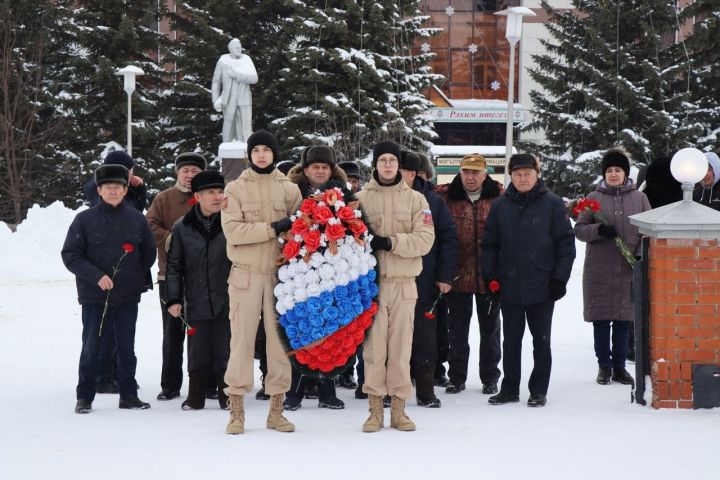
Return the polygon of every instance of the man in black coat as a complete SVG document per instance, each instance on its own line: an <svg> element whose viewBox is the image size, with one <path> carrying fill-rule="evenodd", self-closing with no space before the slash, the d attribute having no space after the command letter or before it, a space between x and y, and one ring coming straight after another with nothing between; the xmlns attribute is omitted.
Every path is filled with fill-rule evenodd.
<svg viewBox="0 0 720 480"><path fill-rule="evenodd" d="M110 330L101 327L112 324L117 345L117 375L120 397L119 408L145 409L151 406L138 398L135 377L137 360L134 351L135 326L141 293L152 288L150 269L156 258L156 248L152 234L143 215L123 201L127 192L128 170L120 165L103 165L95 172L95 179L101 200L97 206L79 213L70 226L62 251L62 258L66 268L75 275L79 301L82 307L83 342L79 365L79 377L75 413L90 413L96 392L98 353L103 336L110 334Z"/></svg>
<svg viewBox="0 0 720 480"><path fill-rule="evenodd" d="M422 257L423 269L420 275L415 278L418 292L418 299L415 307L413 340L411 360L411 374L416 383L416 397L418 405L430 408L439 408L441 403L434 393L434 374L438 353L436 315L434 311L427 316L439 294L449 292L457 269L458 239L456 229L446 204L439 195L434 192L431 184L418 175L422 168L421 159L415 152L401 151L400 170L405 182L415 190L423 194L428 202L431 211L435 234L435 240L429 253Z"/></svg>
<svg viewBox="0 0 720 480"><path fill-rule="evenodd" d="M498 405L519 401L522 341L526 320L533 338L534 367L529 380L530 395L527 405L533 407L545 406L552 362L550 342L552 317L555 302L564 296L575 256L575 239L563 200L549 191L539 176L539 161L531 154L515 154L508 160L512 181L505 193L493 203L487 220L483 237L482 275L486 281L488 291L499 297L503 319L503 379L500 392L489 399L489 404Z"/></svg>
<svg viewBox="0 0 720 480"><path fill-rule="evenodd" d="M232 264L226 254L226 240L221 227L220 216L225 182L223 177L218 171L202 171L191 179L191 189L197 204L174 225L167 260L166 270L167 310L174 318L183 316L192 330L188 330L188 356L189 390L188 397L181 407L185 410L195 410L205 408L205 389L210 375L217 379L219 404L224 410L227 406L227 397L223 390L226 386L224 378L230 351L229 299L227 282Z"/></svg>

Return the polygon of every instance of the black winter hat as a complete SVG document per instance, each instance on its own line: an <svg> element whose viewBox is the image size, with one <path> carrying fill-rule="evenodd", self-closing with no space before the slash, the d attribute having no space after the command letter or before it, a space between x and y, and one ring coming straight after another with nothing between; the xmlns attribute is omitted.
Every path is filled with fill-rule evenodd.
<svg viewBox="0 0 720 480"><path fill-rule="evenodd" d="M347 177L354 176L352 177L362 178L362 175L358 165L352 161L347 161L337 164L345 173Z"/></svg>
<svg viewBox="0 0 720 480"><path fill-rule="evenodd" d="M330 147L323 145L315 145L307 148L302 157L302 169L306 168L312 164L317 163L322 163L327 164L330 168L334 168L336 161L336 156L334 150Z"/></svg>
<svg viewBox="0 0 720 480"><path fill-rule="evenodd" d="M522 168L534 168L539 174L539 168L535 157L531 154L513 154L509 160L508 168L509 172Z"/></svg>
<svg viewBox="0 0 720 480"><path fill-rule="evenodd" d="M400 166L401 169L410 171L419 172L422 168L422 162L419 156L415 152L404 150L401 151Z"/></svg>
<svg viewBox="0 0 720 480"><path fill-rule="evenodd" d="M395 142L389 141L382 141L375 145L373 152L373 167L376 167L378 159L381 155L388 153L393 154L399 161L401 157L400 148Z"/></svg>
<svg viewBox="0 0 720 480"><path fill-rule="evenodd" d="M122 151L112 151L104 158L103 163L105 165L121 165L128 169L128 170L134 167L134 161L126 152Z"/></svg>
<svg viewBox="0 0 720 480"><path fill-rule="evenodd" d="M111 164L109 165L101 165L95 172L95 182L97 186L108 183L116 183L124 185L128 185L129 170L122 165Z"/></svg>
<svg viewBox="0 0 720 480"><path fill-rule="evenodd" d="M175 159L175 169L177 170L184 166L195 166L204 171L207 167L207 163L205 158L200 154L193 152L186 152L178 155Z"/></svg>
<svg viewBox="0 0 720 480"><path fill-rule="evenodd" d="M276 164L281 161L279 151L279 145L275 136L270 132L263 130L259 130L249 135L247 142L247 147L248 157L251 161L251 153L254 147L260 145L264 145L270 148L273 153L273 163Z"/></svg>
<svg viewBox="0 0 720 480"><path fill-rule="evenodd" d="M623 152L617 149L610 149L603 155L601 162L601 172L603 176L609 167L619 167L624 171L626 178L629 176L630 170L630 164L628 156Z"/></svg>
<svg viewBox="0 0 720 480"><path fill-rule="evenodd" d="M283 174L287 175L290 169L291 169L298 164L297 163L291 160L285 160L278 163L277 162L276 168L282 172Z"/></svg>
<svg viewBox="0 0 720 480"><path fill-rule="evenodd" d="M220 172L212 170L207 170L199 173L192 178L191 183L191 191L194 193L207 189L216 188L224 188L225 184L224 178Z"/></svg>

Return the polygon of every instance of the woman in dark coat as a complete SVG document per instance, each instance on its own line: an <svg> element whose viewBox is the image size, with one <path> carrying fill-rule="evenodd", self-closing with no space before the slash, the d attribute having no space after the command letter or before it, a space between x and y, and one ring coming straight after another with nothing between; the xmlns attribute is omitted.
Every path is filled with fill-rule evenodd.
<svg viewBox="0 0 720 480"><path fill-rule="evenodd" d="M633 181L628 178L630 167L628 154L620 147L606 151L601 162L603 179L595 191L589 194L588 198L600 202L600 212L606 224L587 211L580 214L574 229L576 238L587 243L583 275L584 321L592 322L594 327L594 346L599 365L597 383L605 385L613 381L625 384L633 384L633 379L625 368L630 325L634 318L634 310L630 299L632 268L619 250L614 239L619 236L635 256L640 254L641 237L637 227L630 224L629 216L650 210L651 206L645 194L636 190Z"/></svg>

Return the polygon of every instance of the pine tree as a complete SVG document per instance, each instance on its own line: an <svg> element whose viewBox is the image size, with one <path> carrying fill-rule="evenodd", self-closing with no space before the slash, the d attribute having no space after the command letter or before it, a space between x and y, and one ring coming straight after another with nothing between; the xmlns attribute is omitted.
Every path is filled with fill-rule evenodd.
<svg viewBox="0 0 720 480"><path fill-rule="evenodd" d="M542 5L552 20L547 25L553 41L541 41L549 53L533 56L538 66L529 72L543 89L530 93L534 105L533 120L525 128L545 130L549 142L544 150L546 165L545 177L552 188L561 193L579 193L587 191L598 174L597 166L603 149L619 144L624 145L638 162L647 163L654 158L670 154L687 143L697 132L697 126L687 118L696 110L688 101L687 92L673 89L677 69L672 53L664 39L673 34L676 27L674 2L670 0L573 0L574 10L556 10L543 0ZM576 161L581 155L598 151L595 155L585 155L586 161L580 163Z"/></svg>

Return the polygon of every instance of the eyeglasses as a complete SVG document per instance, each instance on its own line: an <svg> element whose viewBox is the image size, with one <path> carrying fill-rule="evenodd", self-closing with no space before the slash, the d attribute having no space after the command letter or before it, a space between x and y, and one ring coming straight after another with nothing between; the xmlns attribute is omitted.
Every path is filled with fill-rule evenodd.
<svg viewBox="0 0 720 480"><path fill-rule="evenodd" d="M398 164L398 160L395 158L387 158L383 159L379 159L378 162L379 163L383 163L387 165L393 165Z"/></svg>

